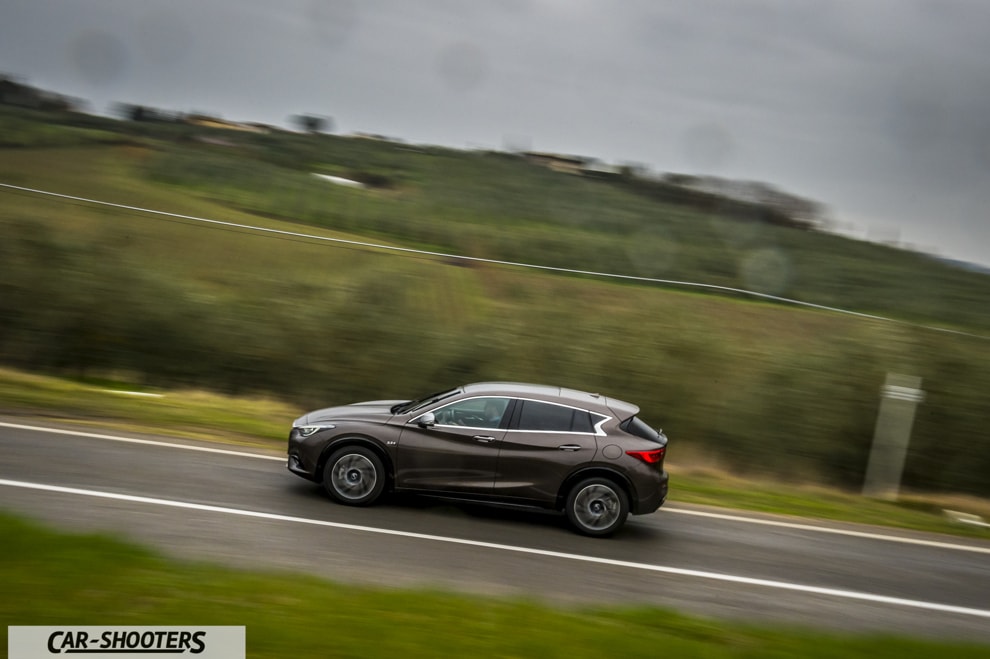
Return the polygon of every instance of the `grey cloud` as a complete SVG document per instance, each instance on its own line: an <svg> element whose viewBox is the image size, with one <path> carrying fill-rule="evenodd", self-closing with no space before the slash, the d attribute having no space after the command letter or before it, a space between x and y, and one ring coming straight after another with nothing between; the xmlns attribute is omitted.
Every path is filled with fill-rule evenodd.
<svg viewBox="0 0 990 659"><path fill-rule="evenodd" d="M84 4L55 0L4 0L0 25L0 61L9 72L92 101L98 110L116 101L143 102L173 109L201 109L233 118L281 123L299 111L330 115L341 130L362 130L439 144L500 146L507 140L619 162L641 162L661 171L689 171L765 181L827 203L836 217L862 226L894 225L906 241L938 246L946 253L990 263L990 234L982 210L990 201L986 177L990 162L990 47L984 33L990 22L990 4L979 0L832 0L816 2L785 0L692 1L514 0L468 3L457 0L287 0L281 4L262 0L89 0Z"/></svg>

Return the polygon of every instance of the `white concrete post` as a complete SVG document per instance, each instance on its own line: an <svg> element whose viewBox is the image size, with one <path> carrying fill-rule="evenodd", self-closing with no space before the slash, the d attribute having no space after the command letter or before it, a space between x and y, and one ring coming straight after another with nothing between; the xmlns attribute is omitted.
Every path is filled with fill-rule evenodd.
<svg viewBox="0 0 990 659"><path fill-rule="evenodd" d="M863 490L865 496L892 501L897 500L917 404L924 399L920 377L889 373L881 392L882 396Z"/></svg>

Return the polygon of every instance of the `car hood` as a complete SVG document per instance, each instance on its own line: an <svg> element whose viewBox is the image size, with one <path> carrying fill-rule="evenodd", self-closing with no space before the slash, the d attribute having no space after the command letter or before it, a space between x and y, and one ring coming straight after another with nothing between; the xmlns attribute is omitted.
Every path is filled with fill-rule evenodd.
<svg viewBox="0 0 990 659"><path fill-rule="evenodd" d="M393 416L391 409L396 404L408 401L403 400L380 400L363 402L314 410L300 417L294 421L293 426L299 426L330 421L353 420L375 420L384 421Z"/></svg>

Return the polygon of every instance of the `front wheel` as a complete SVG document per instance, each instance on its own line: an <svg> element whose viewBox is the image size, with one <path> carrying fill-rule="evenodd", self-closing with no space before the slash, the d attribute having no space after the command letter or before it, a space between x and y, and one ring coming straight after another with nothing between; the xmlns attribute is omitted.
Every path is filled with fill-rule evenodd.
<svg viewBox="0 0 990 659"><path fill-rule="evenodd" d="M595 477L581 481L570 490L566 502L566 514L573 527L580 533L591 536L608 536L617 531L625 522L629 510L627 495L616 483L606 478Z"/></svg>
<svg viewBox="0 0 990 659"><path fill-rule="evenodd" d="M334 499L343 504L358 506L370 505L378 499L385 487L385 472L381 459L370 449L359 446L349 446L334 452L326 463L323 475L323 486Z"/></svg>

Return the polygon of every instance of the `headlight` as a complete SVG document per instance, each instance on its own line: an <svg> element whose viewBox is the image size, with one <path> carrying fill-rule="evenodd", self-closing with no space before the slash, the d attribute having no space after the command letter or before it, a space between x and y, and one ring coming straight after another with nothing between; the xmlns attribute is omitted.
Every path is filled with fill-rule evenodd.
<svg viewBox="0 0 990 659"><path fill-rule="evenodd" d="M308 425L295 428L299 436L303 438L310 436L321 430L335 428L334 424L323 424L319 425Z"/></svg>

